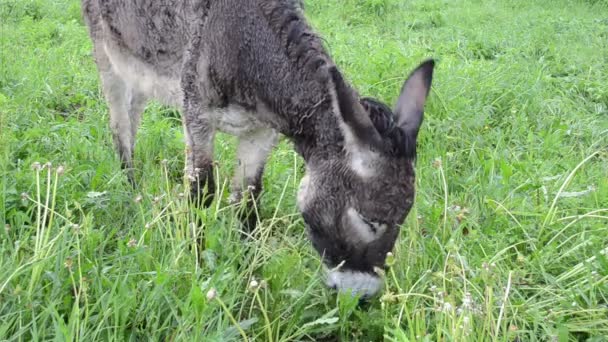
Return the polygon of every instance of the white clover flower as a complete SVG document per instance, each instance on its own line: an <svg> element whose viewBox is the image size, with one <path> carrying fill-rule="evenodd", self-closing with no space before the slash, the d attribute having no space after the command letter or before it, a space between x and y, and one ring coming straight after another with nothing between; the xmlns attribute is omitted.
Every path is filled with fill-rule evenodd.
<svg viewBox="0 0 608 342"><path fill-rule="evenodd" d="M215 288L211 288L207 293L206 296L207 300L211 301L212 300L217 296L217 292Z"/></svg>

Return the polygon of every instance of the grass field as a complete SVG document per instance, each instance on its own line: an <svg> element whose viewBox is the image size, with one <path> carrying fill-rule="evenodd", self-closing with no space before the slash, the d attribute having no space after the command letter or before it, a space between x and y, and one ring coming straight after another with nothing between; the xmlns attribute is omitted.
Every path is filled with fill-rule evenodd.
<svg viewBox="0 0 608 342"><path fill-rule="evenodd" d="M285 139L274 153L267 168L260 227L255 238L243 242L236 228L235 208L226 205L226 187L233 165L234 139L222 135L216 148L222 199L207 210L192 209L182 195L183 145L179 114L157 104L147 108L136 146L138 189L130 189L113 149L106 111L91 54L91 47L76 0L0 0L0 225L0 334L0 340L161 340L238 341L246 338L258 341L608 341L608 85L608 3L604 0L486 0L306 0L307 16L325 40L331 54L360 92L393 104L406 74L426 57L439 59L419 143L416 204L402 228L382 295L361 308L348 296L338 296L323 286L321 263L305 236L302 220L295 208L295 195L303 164ZM196 250L196 238L204 243L204 250ZM207 300L210 289L216 289L215 299Z"/></svg>

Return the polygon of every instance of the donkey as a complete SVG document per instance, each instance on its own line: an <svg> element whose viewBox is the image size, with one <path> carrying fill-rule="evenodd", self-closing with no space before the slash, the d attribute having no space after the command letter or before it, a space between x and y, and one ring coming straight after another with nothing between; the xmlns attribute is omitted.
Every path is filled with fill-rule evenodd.
<svg viewBox="0 0 608 342"><path fill-rule="evenodd" d="M377 100L361 97L346 81L326 51L320 38L312 31L295 0L82 0L82 10L93 44L94 54L109 111L110 123L116 148L129 179L133 183L133 149L142 111L149 100L156 99L181 110L186 146L186 177L190 180L191 198L204 207L210 205L216 190L212 167L214 135L217 130L238 136L237 166L231 185L231 200L238 201L249 188L256 199L262 188L261 181L265 163L280 134L289 138L305 162L306 171L297 194L297 207L303 217L309 238L330 271L325 282L332 288L367 297L374 295L382 286L381 271L387 254L394 246L399 230L414 201L416 141L432 79L434 60L426 60L412 72L403 84L394 112Z"/></svg>

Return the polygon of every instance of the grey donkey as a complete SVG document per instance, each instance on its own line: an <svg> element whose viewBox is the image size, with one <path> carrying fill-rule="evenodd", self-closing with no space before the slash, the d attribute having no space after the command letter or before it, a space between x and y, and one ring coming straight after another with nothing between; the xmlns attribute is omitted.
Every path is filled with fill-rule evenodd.
<svg viewBox="0 0 608 342"><path fill-rule="evenodd" d="M192 198L200 205L209 205L216 190L212 167L214 135L217 130L238 136L237 165L232 184L232 200L237 201L250 189L254 201L261 190L261 179L267 157L277 142L278 134L288 136L305 162L306 170L297 195L297 206L303 217L310 240L328 267L327 286L366 297L374 295L383 285L378 269L383 267L387 253L394 247L401 225L413 204L415 193L415 176L416 138L422 121L424 105L431 86L434 63L431 59L417 67L404 83L394 111L374 99L362 98L345 80L323 46L321 39L312 31L295 0L82 0L82 9L93 43L96 62L109 108L111 128L122 164L132 182L132 155L141 114L149 100L156 99L181 110L186 146L186 176L190 181Z"/></svg>

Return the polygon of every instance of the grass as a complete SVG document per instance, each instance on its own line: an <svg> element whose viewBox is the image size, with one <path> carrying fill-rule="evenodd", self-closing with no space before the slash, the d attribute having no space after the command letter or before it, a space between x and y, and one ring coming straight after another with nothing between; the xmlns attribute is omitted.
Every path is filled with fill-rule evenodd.
<svg viewBox="0 0 608 342"><path fill-rule="evenodd" d="M226 184L233 166L234 139L222 135L217 146L218 173L223 199L208 210L193 210L183 198L181 124L175 111L154 104L147 109L137 143L138 190L129 188L112 147L105 105L90 52L91 46L80 16L78 0L0 0L0 175L0 304L0 340L149 340L254 341L332 340L355 341L607 341L608 329L608 2L600 0L508 1L380 0L306 1L307 16L324 38L334 58L361 92L393 104L405 76L419 61L432 56L439 62L419 142L416 204L405 222L388 271L383 295L362 308L352 299L335 295L321 284L320 260L305 237L302 220L293 204L303 162L283 140L267 166L261 226L254 239L243 242L235 228L237 208L226 205Z"/></svg>

